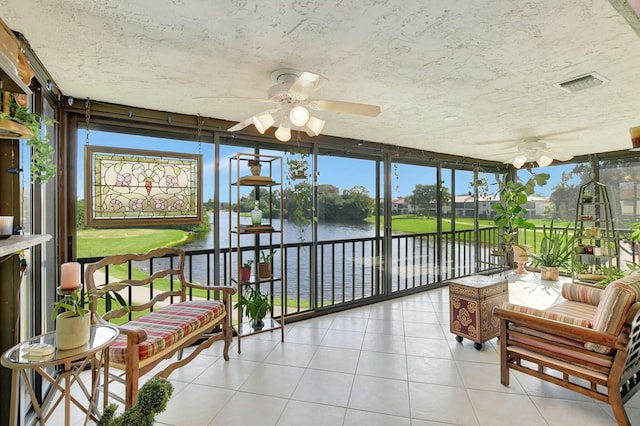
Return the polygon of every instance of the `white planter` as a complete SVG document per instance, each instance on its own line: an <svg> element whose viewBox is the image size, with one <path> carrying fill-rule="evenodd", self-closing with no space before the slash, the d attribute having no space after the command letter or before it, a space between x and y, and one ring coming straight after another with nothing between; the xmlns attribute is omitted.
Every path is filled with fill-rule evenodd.
<svg viewBox="0 0 640 426"><path fill-rule="evenodd" d="M74 316L73 312L63 312L56 317L56 345L58 350L65 350L77 348L83 346L88 342L90 335L90 314L88 313L83 316Z"/></svg>

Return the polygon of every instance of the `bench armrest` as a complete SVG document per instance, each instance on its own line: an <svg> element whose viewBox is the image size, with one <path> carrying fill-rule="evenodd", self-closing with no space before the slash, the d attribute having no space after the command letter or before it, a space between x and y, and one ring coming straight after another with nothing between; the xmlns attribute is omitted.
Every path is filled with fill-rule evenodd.
<svg viewBox="0 0 640 426"><path fill-rule="evenodd" d="M134 344L138 344L145 341L147 339L147 335L146 331L140 328L126 324L117 326L121 333L125 334L129 342Z"/></svg>

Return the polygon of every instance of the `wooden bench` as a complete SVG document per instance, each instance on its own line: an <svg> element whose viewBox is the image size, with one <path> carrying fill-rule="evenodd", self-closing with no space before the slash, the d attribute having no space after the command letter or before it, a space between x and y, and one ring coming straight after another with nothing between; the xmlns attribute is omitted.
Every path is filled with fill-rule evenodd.
<svg viewBox="0 0 640 426"><path fill-rule="evenodd" d="M608 285L606 289L579 283L568 283L563 286L562 293L565 301L544 310L505 303L502 307L494 309L494 314L500 321L500 346L501 384L509 386L509 370L515 370L561 386L610 405L618 425L631 425L623 405L640 389L640 301L640 272L636 271L628 276Z"/></svg>
<svg viewBox="0 0 640 426"><path fill-rule="evenodd" d="M227 286L204 286L186 281L184 274L185 254L181 249L159 248L142 255L132 254L118 255L107 257L88 267L85 271L85 281L88 292L99 292L105 276L109 276L109 287L132 301L128 310L115 305L104 313L99 313L97 299L93 299L90 304L93 323L113 323L113 319L133 317L119 327L121 335L109 349L108 370L115 368L120 371L105 378L105 394L109 382L116 381L124 384L126 388L125 400L115 395L110 395L130 408L136 403L139 378L154 369L162 360L169 359L177 354L177 359L153 376L167 378L174 370L190 362L203 350L211 346L215 341L224 340L223 357L229 361L228 351L232 338L232 330L230 326L231 298L237 289ZM113 280L114 270L119 265L127 266L134 262L154 263L151 274L132 268L124 272L133 278ZM193 289L206 290L210 297L187 299L187 291ZM194 344L198 346L186 357L182 359L182 353L185 348Z"/></svg>

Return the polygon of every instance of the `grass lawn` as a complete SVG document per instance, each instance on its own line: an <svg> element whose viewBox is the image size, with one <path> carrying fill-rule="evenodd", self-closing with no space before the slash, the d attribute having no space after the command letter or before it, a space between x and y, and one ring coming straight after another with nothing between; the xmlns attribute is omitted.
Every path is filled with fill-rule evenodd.
<svg viewBox="0 0 640 426"><path fill-rule="evenodd" d="M90 257L107 256L119 254L132 253L140 254L145 253L151 249L159 247L169 247L179 245L189 240L191 234L186 231L175 229L126 228L128 229L87 229L78 231L78 258Z"/></svg>
<svg viewBox="0 0 640 426"><path fill-rule="evenodd" d="M393 232L408 233L432 233L437 231L437 223L436 218L410 214L406 215L396 215L392 217L392 228ZM471 218L458 218L456 221L456 231L473 229L475 221ZM442 230L445 232L451 230L451 220L444 218L442 224ZM496 226L492 220L480 220L478 222L480 227L491 226ZM364 220L370 223L375 222L375 217L370 217Z"/></svg>

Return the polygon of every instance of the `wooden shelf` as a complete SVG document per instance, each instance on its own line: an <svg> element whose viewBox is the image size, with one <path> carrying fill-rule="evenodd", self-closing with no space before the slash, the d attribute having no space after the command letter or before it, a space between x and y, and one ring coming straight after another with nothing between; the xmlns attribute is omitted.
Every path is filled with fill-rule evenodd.
<svg viewBox="0 0 640 426"><path fill-rule="evenodd" d="M35 235L13 235L7 239L3 240L0 240L0 258L43 243L51 239L51 235L45 234L37 234Z"/></svg>

